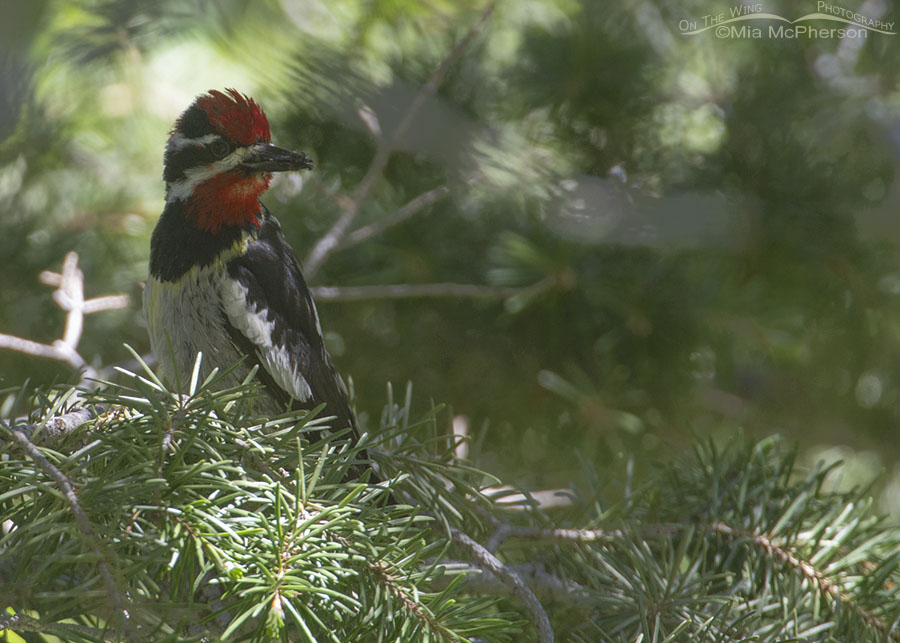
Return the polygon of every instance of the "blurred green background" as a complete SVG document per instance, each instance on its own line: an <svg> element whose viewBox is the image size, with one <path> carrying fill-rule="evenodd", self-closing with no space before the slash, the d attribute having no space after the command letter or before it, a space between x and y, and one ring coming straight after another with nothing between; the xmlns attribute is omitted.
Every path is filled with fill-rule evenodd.
<svg viewBox="0 0 900 643"><path fill-rule="evenodd" d="M870 32L866 38L748 38L682 34L678 25L733 8L718 0L502 0L406 130L354 226L358 228L389 217L416 196L436 189L442 198L399 225L331 255L310 280L317 286L456 283L522 287L491 298L421 297L319 302L328 344L341 371L354 380L359 410L376 426L389 381L400 391L412 380L419 412L440 401L469 419L477 464L533 488L577 484L592 467L604 478L630 459L639 470L690 446L696 435L727 439L741 428L755 435L786 434L800 443L804 459L848 459L844 484L865 482L885 471L877 490L882 508L900 517L900 224L897 203L900 144L900 36ZM318 163L310 175L278 177L264 199L302 259L329 228L371 164L378 143L358 112L369 109L385 133L393 131L430 75L484 12L484 0L33 1L0 3L0 253L0 332L48 343L62 334L63 316L37 274L59 266L66 251L78 251L89 296L123 292L133 296L130 309L89 316L79 351L97 367L128 361L122 343L150 350L139 305L151 231L163 204L162 152L171 123L199 92L232 86L258 99L269 115L275 144L308 152ZM0 387L78 381L63 365L3 350L0 354ZM763 10L793 19L816 10L815 2L764 2ZM872 18L897 21L887 1L848 5Z"/></svg>

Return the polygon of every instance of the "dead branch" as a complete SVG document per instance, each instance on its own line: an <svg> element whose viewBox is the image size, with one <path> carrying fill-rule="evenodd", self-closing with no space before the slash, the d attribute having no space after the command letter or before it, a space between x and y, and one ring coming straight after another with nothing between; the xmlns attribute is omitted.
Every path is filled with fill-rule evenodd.
<svg viewBox="0 0 900 643"><path fill-rule="evenodd" d="M551 276L540 280L528 286L520 287L494 286L474 284L442 283L420 284L404 284L359 286L315 287L311 288L314 296L321 301L354 301L374 299L441 298L487 299L505 299L519 295L533 296L551 290L557 283L556 278Z"/></svg>
<svg viewBox="0 0 900 643"><path fill-rule="evenodd" d="M546 567L539 563L525 563L514 565L507 565L507 568L523 580L539 599L543 600L570 604L574 602L589 602L594 600L589 589L569 579L564 579L547 571ZM509 586L490 571L465 561L443 560L437 564L445 569L445 574L434 582L433 588L439 591L447 587L454 576L465 573L465 591L474 594L496 596L512 596Z"/></svg>
<svg viewBox="0 0 900 643"><path fill-rule="evenodd" d="M361 228L355 230L347 235L339 244L339 249L345 249L363 242L411 218L421 211L448 196L452 190L446 185L442 185L418 195L399 208L392 214Z"/></svg>
<svg viewBox="0 0 900 643"><path fill-rule="evenodd" d="M102 311L128 307L130 301L128 295L116 295L104 296L84 300L84 275L78 266L78 254L70 251L64 258L61 272L43 271L39 278L42 283L56 287L52 297L59 307L66 312L66 321L62 337L49 344L45 344L11 335L0 333L0 347L35 356L63 362L82 373L82 383L97 377L97 371L88 365L77 349L82 336L84 315Z"/></svg>
<svg viewBox="0 0 900 643"><path fill-rule="evenodd" d="M77 407L64 414L52 417L42 422L24 425L19 425L16 429L26 436L29 440L38 441L43 444L54 444L58 442L64 437L85 423L97 417L95 409L86 407Z"/></svg>
<svg viewBox="0 0 900 643"><path fill-rule="evenodd" d="M454 543L468 551L480 567L493 575L508 587L509 591L521 602L531 615L540 643L552 643L554 639L554 632L552 628L546 611L534 593L516 572L511 568L507 566L484 547L469 536L456 529L451 529L452 538Z"/></svg>

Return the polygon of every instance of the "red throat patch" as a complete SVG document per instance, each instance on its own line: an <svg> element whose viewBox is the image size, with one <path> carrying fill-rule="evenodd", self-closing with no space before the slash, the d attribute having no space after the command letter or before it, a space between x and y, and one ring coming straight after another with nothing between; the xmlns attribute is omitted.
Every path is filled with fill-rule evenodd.
<svg viewBox="0 0 900 643"><path fill-rule="evenodd" d="M272 174L247 175L240 171L222 173L194 187L193 196L188 203L188 214L195 218L197 227L214 235L219 235L223 226L245 226L249 224L259 226L260 205L258 200L261 194L267 189L272 178Z"/></svg>
<svg viewBox="0 0 900 643"><path fill-rule="evenodd" d="M246 145L259 141L270 141L271 135L268 121L266 115L255 101L233 89L226 89L227 94L216 90L212 90L197 99L195 105L205 112L211 125L221 134L227 138L242 145Z"/></svg>

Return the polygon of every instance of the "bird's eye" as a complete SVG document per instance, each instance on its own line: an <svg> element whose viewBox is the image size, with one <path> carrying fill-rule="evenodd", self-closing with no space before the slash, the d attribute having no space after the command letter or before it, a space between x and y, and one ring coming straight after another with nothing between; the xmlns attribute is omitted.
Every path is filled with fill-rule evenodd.
<svg viewBox="0 0 900 643"><path fill-rule="evenodd" d="M214 141L210 145L210 149L216 157L221 159L227 155L231 150L231 146L224 140L219 139Z"/></svg>

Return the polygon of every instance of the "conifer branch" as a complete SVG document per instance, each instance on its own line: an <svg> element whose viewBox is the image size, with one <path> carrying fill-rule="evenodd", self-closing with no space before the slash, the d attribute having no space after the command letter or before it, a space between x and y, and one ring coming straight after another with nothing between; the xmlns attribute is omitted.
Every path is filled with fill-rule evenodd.
<svg viewBox="0 0 900 643"><path fill-rule="evenodd" d="M369 569L395 599L400 601L406 610L420 621L427 624L431 632L439 636L441 641L449 643L455 643L458 639L447 634L443 625L422 607L415 599L411 597L385 565L381 563L368 563Z"/></svg>
<svg viewBox="0 0 900 643"><path fill-rule="evenodd" d="M697 457L625 493L627 502L597 511L595 503L571 502L564 522L555 526L527 491L519 502L533 510L510 513L508 489L497 488L498 501L475 503L484 474L455 459L449 434L421 443L421 431L405 432L398 418L408 418L409 399L399 408L390 397L385 423L397 426L392 461L402 474L392 483L408 503L382 508L383 489L347 483L345 461L373 445L323 442L303 447L309 417L300 412L262 421L241 404L227 405L252 391L252 382L222 390L213 378L186 397L149 387L133 374L134 388L111 388L90 394L94 404L128 411L102 414L103 430L66 463L84 472L77 485L57 469L47 474L64 493L67 502L52 501L31 482L47 468L36 457L0 460L0 497L16 524L3 532L0 559L3 578L34 578L32 585L16 585L20 607L51 622L61 599L86 582L113 584L121 601L141 606L129 621L133 628L162 623L176 635L295 638L303 629L324 640L350 640L373 627L386 639L403 632L428 632L436 640L516 640L523 622L515 615L496 616L512 606L533 621L538 641L672 638L676 634L709 641L756 637L765 642L807 636L838 625L846 631L897 641L891 617L898 610L896 533L872 517L857 495L822 491L821 469L799 479L792 470L793 456L769 445L747 442L719 453L713 446L700 448ZM60 552L57 538L43 539L48 527L62 534L72 531L70 514L76 514L80 538ZM99 556L107 545L97 539L101 519L112 543L127 543L114 561ZM86 601L68 613L106 619L112 607ZM737 516L755 516L756 529L733 527ZM90 561L88 570L71 571L71 558L79 555ZM48 417L68 399L46 400ZM99 594L108 605L115 591L101 585ZM731 494L736 480L747 489L739 500ZM466 534L466 525L480 524L478 536ZM155 462L167 434L171 447ZM447 533L457 554L447 558ZM16 445L29 438L19 426ZM112 564L131 573L115 577ZM442 444L438 459L429 449Z"/></svg>
<svg viewBox="0 0 900 643"><path fill-rule="evenodd" d="M97 417L95 409L88 407L76 407L63 414L57 415L37 423L21 425L17 427L29 440L39 439L41 444L54 444L87 422Z"/></svg>
<svg viewBox="0 0 900 643"><path fill-rule="evenodd" d="M890 625L879 618L871 611L865 608L853 597L842 590L839 584L830 579L825 573L784 546L780 545L771 538L763 534L753 533L735 529L724 523L719 522L708 525L708 529L713 533L751 542L776 560L791 567L806 579L823 594L853 608L864 622L892 640L900 640L900 631L892 630Z"/></svg>
<svg viewBox="0 0 900 643"><path fill-rule="evenodd" d="M0 611L0 636L5 630L14 631L23 631L54 635L65 640L78 636L96 640L111 641L116 640L113 634L107 630L90 627L74 623L62 623L56 622L48 623L31 617L26 614L7 614Z"/></svg>
<svg viewBox="0 0 900 643"><path fill-rule="evenodd" d="M467 550L477 562L481 566L499 579L510 588L512 593L530 613L535 626L540 643L554 643L554 633L545 609L533 592L517 573L508 567L483 546L466 534L455 528L451 530L453 542Z"/></svg>
<svg viewBox="0 0 900 643"><path fill-rule="evenodd" d="M78 499L73 482L59 469L52 464L28 438L22 430L12 426L10 433L15 441L29 456L47 476L53 480L64 495L78 527L85 538L88 546L96 557L96 565L107 591L107 595L112 604L113 610L127 640L136 641L140 639L130 620L129 602L124 593L120 590L107 562L107 557L88 517Z"/></svg>

